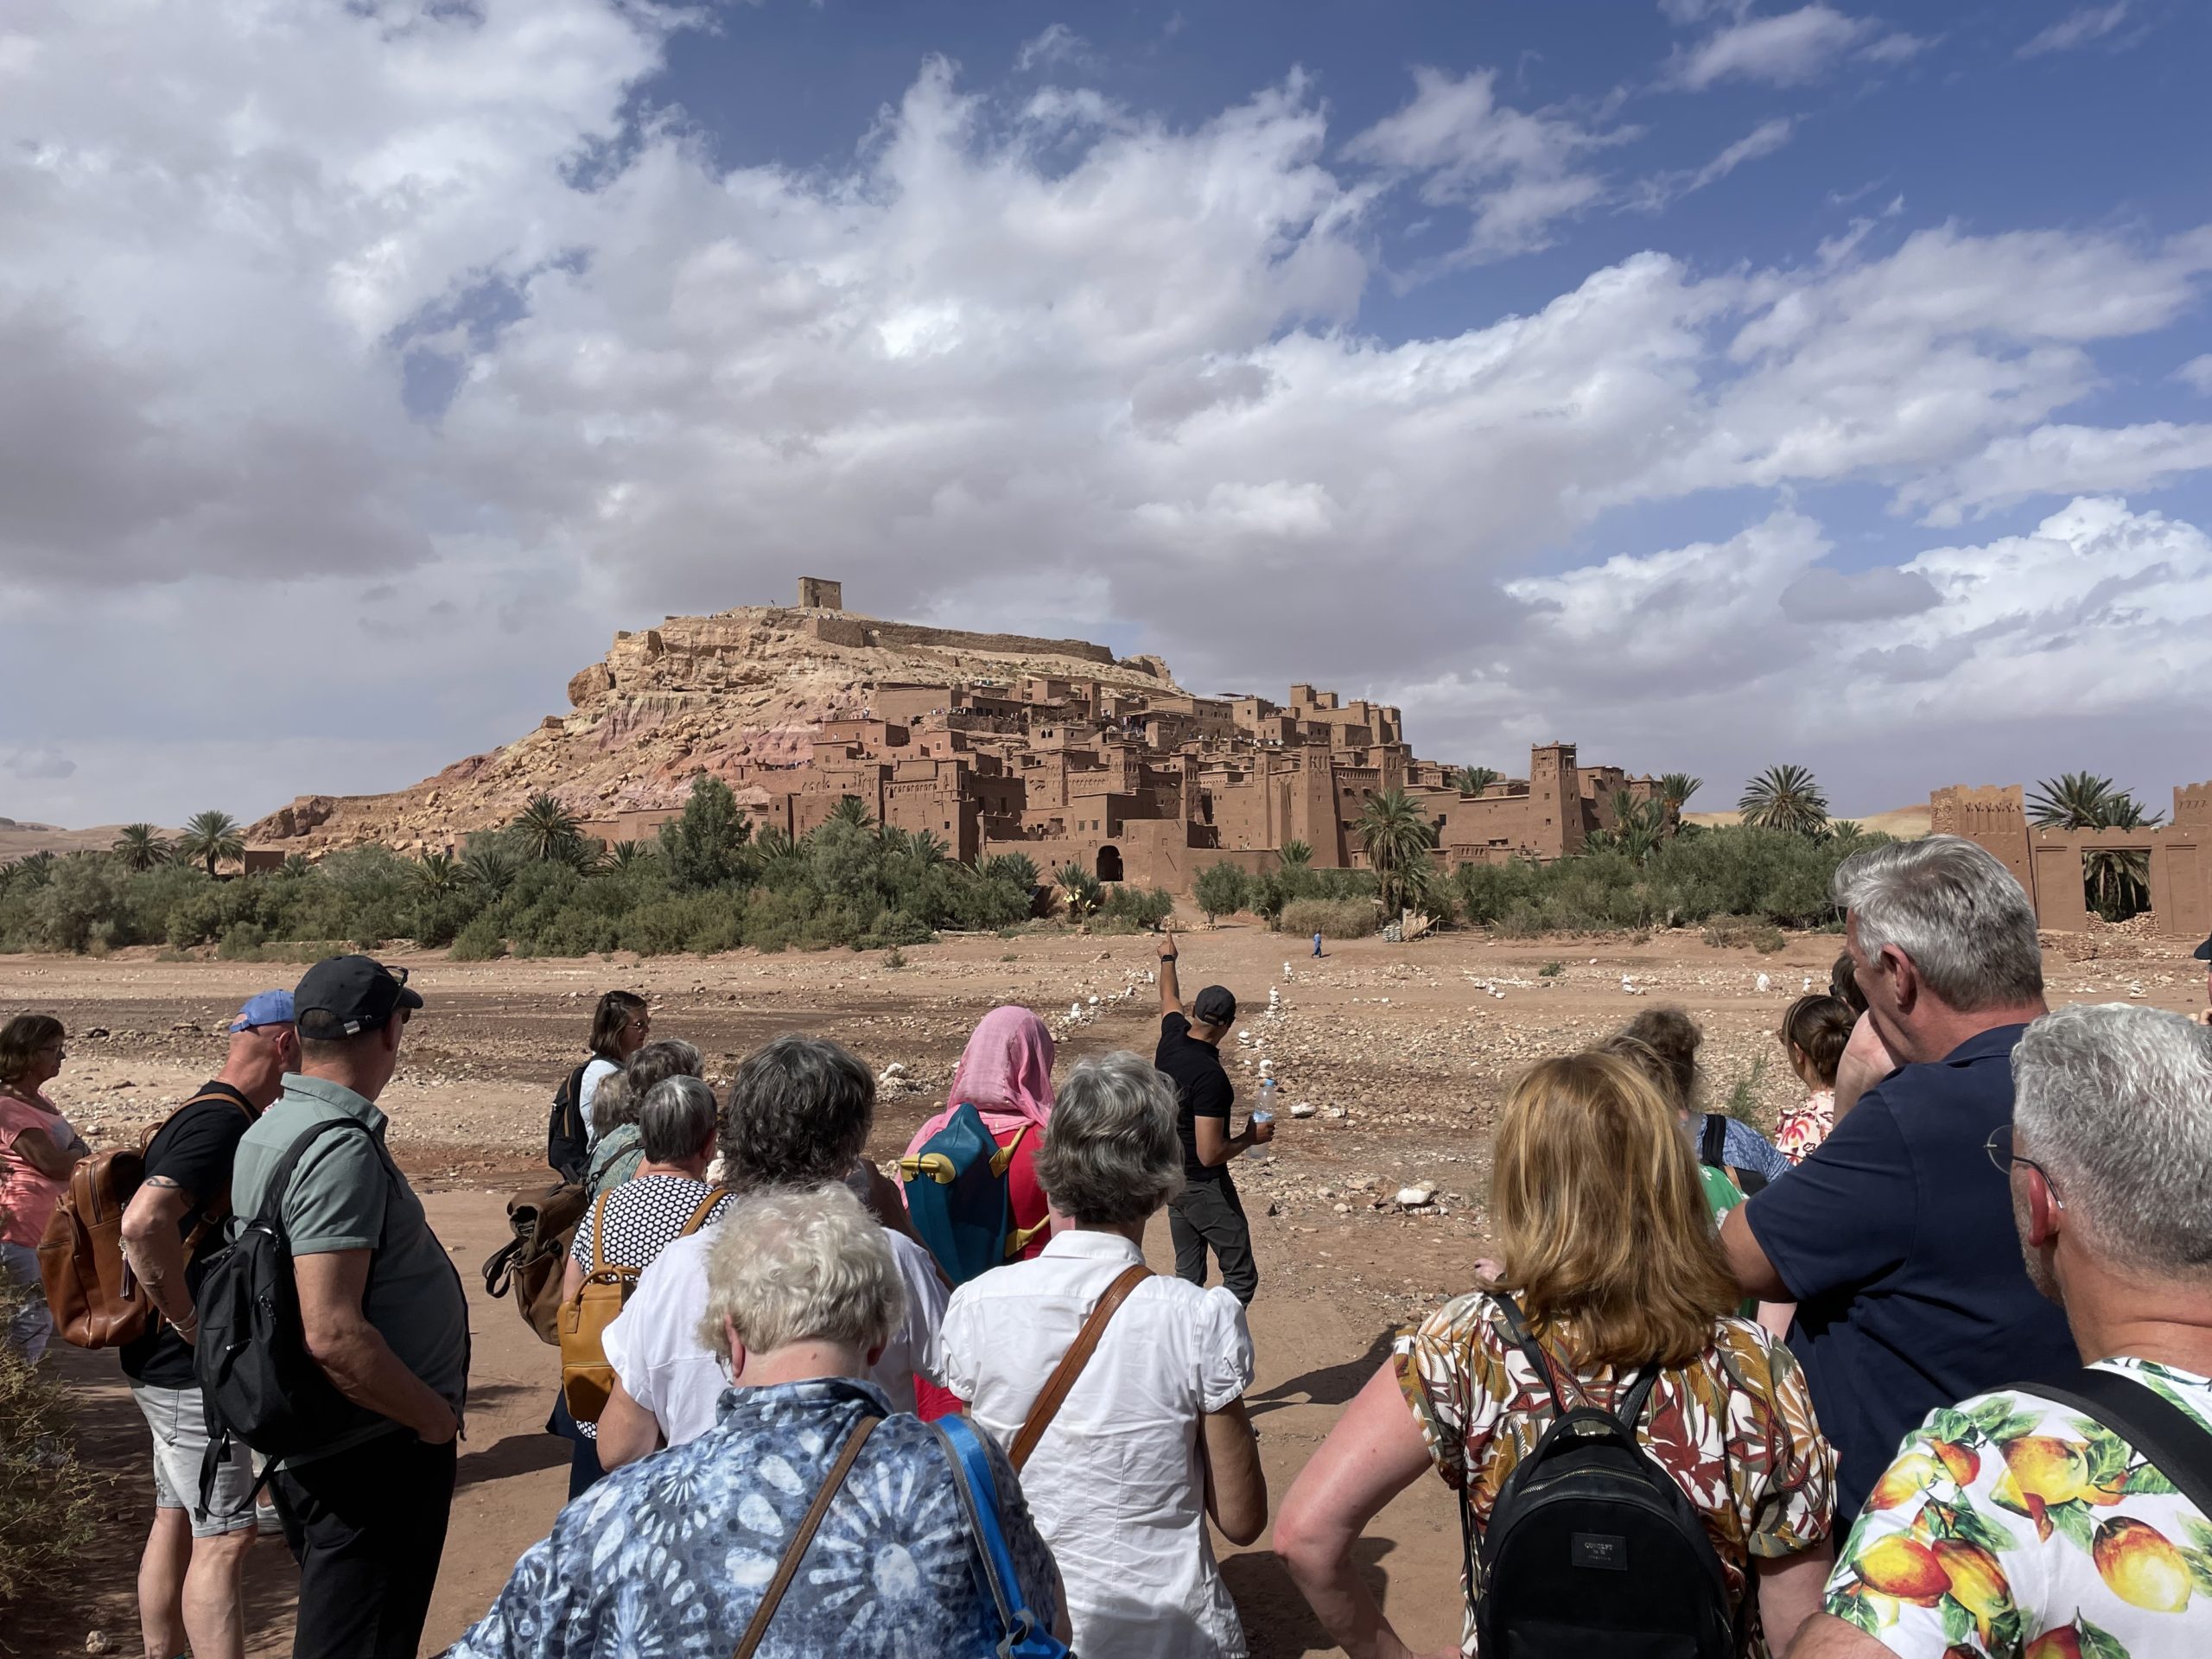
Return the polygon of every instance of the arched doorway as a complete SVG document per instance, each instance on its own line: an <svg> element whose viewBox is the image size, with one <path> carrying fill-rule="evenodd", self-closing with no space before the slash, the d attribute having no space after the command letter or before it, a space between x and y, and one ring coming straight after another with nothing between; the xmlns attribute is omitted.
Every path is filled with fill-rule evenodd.
<svg viewBox="0 0 2212 1659"><path fill-rule="evenodd" d="M1103 881L1120 882L1124 879L1123 862L1118 848L1109 844L1101 847L1096 856L1096 873L1097 879Z"/></svg>

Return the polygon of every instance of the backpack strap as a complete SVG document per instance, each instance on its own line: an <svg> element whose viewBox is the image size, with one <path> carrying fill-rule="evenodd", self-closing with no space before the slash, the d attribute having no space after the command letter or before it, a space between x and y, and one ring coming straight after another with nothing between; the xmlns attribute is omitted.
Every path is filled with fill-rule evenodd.
<svg viewBox="0 0 2212 1659"><path fill-rule="evenodd" d="M1004 1636L995 1650L1000 1655L1070 1655L1070 1651L1039 1624L1036 1614L1027 1604L1006 1540L1001 1517L997 1484L982 1439L966 1417L952 1415L930 1422L950 1466L955 1490L976 1542L978 1553Z"/></svg>
<svg viewBox="0 0 2212 1659"><path fill-rule="evenodd" d="M1555 1374L1548 1358L1529 1330L1525 1317L1510 1292L1498 1291L1494 1295L1503 1314L1508 1332L1536 1370L1552 1402L1556 1416L1564 1417L1570 1409L1560 1392Z"/></svg>
<svg viewBox="0 0 2212 1659"><path fill-rule="evenodd" d="M283 1236L282 1205L296 1168L315 1142L332 1131L349 1128L359 1132L373 1143L375 1138L366 1124L348 1116L319 1121L297 1137L286 1150L269 1178L254 1223Z"/></svg>
<svg viewBox="0 0 2212 1659"><path fill-rule="evenodd" d="M2040 1382L2014 1385L2018 1390L2074 1408L2111 1430L2146 1459L2200 1513L2212 1515L2212 1433L2140 1380L2123 1374L2088 1366L2073 1375L2063 1387Z"/></svg>
<svg viewBox="0 0 2212 1659"><path fill-rule="evenodd" d="M1141 1283L1154 1275L1148 1267L1141 1262L1133 1264L1114 1280L1090 1312L1071 1344L1039 1395L1009 1452L1009 1460L1017 1472L1024 1466L1088 1363L1113 1314Z"/></svg>
<svg viewBox="0 0 2212 1659"><path fill-rule="evenodd" d="M778 1567L733 1653L733 1659L751 1659L765 1637L779 1606L838 1491L842 1488L856 1457L882 1418L872 1414L863 1416L828 1472L812 1503L795 1531Z"/></svg>
<svg viewBox="0 0 2212 1659"><path fill-rule="evenodd" d="M1703 1116L1700 1145L1700 1160L1707 1166L1719 1169L1726 1169L1725 1150L1726 1147L1726 1121L1719 1113L1707 1113Z"/></svg>

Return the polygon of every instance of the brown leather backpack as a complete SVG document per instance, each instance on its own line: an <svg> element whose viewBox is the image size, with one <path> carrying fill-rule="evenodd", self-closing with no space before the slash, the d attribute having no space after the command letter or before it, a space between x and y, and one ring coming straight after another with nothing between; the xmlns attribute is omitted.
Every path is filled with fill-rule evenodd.
<svg viewBox="0 0 2212 1659"><path fill-rule="evenodd" d="M562 1302L558 1317L558 1340L562 1356L562 1388L569 1411L578 1422L595 1422L603 1412L616 1379L604 1353L603 1333L622 1311L643 1270L636 1266L607 1262L604 1254L603 1223L611 1188L594 1201L587 1225L591 1228L591 1268L575 1296ZM709 1191L686 1221L677 1236L694 1234L728 1194L720 1189Z"/></svg>
<svg viewBox="0 0 2212 1659"><path fill-rule="evenodd" d="M496 1299L513 1293L518 1313L543 1343L557 1344L563 1266L575 1231L589 1203L585 1187L564 1182L520 1192L510 1198L506 1210L514 1237L486 1260L481 1270L486 1293Z"/></svg>
<svg viewBox="0 0 2212 1659"><path fill-rule="evenodd" d="M143 1180L145 1152L157 1134L184 1110L213 1099L238 1105L228 1093L211 1091L194 1096L162 1124L146 1131L137 1147L113 1147L94 1153L76 1165L36 1250L43 1290L56 1331L71 1344L89 1349L120 1347L141 1338L161 1318L123 1254L120 1229L124 1211ZM188 1262L207 1236L226 1222L231 1214L227 1190L204 1206L200 1220L183 1241Z"/></svg>

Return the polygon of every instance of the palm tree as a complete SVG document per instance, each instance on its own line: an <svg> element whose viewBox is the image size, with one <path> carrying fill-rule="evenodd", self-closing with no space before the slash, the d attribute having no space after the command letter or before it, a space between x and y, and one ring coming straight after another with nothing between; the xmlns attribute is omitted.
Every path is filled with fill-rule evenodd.
<svg viewBox="0 0 2212 1659"><path fill-rule="evenodd" d="M649 866L658 855L653 844L634 840L625 840L613 843L607 850L607 861L608 868L616 874L632 873Z"/></svg>
<svg viewBox="0 0 2212 1659"><path fill-rule="evenodd" d="M773 865L796 855L799 845L787 830L779 825L769 825L762 830L753 838L753 843L764 865Z"/></svg>
<svg viewBox="0 0 2212 1659"><path fill-rule="evenodd" d="M195 814L188 823L176 850L179 859L204 863L208 875L215 875L219 861L243 861L245 846L240 826L226 813L212 810Z"/></svg>
<svg viewBox="0 0 2212 1659"><path fill-rule="evenodd" d="M1659 799L1637 800L1625 790L1618 790L1612 798L1614 827L1593 832L1585 844L1592 851L1612 850L1620 852L1637 866L1643 866L1664 842L1669 828L1667 806Z"/></svg>
<svg viewBox="0 0 2212 1659"><path fill-rule="evenodd" d="M842 796L831 811L828 822L846 823L855 828L866 830L874 823L874 818L860 798L848 794Z"/></svg>
<svg viewBox="0 0 2212 1659"><path fill-rule="evenodd" d="M1771 766L1748 782L1738 804L1744 824L1808 836L1816 835L1827 823L1828 803L1809 769L1799 765L1785 764Z"/></svg>
<svg viewBox="0 0 2212 1659"><path fill-rule="evenodd" d="M1501 779L1502 773L1486 766L1469 766L1459 769L1456 775L1457 788L1461 795L1481 795L1491 785Z"/></svg>
<svg viewBox="0 0 2212 1659"><path fill-rule="evenodd" d="M458 891L464 883L464 873L461 863L449 850L426 851L409 870L410 880L420 890L434 895L445 895Z"/></svg>
<svg viewBox="0 0 2212 1659"><path fill-rule="evenodd" d="M295 853L287 855L279 868L278 874L283 877L294 880L302 879L313 874L315 868L314 862L302 854Z"/></svg>
<svg viewBox="0 0 2212 1659"><path fill-rule="evenodd" d="M2163 822L2163 815L2148 813L2134 798L2107 779L2082 771L2042 781L2026 800L2029 817L2040 827L2072 830L2107 829L2148 830ZM2085 894L2092 908L2107 920L2123 920L2149 907L2148 853L2137 849L2096 848L2085 850L2083 860Z"/></svg>
<svg viewBox="0 0 2212 1659"><path fill-rule="evenodd" d="M1663 810L1669 831L1678 826L1682 810L1688 802L1702 786L1703 779L1684 772L1675 772L1664 774L1658 780L1656 796Z"/></svg>
<svg viewBox="0 0 2212 1659"><path fill-rule="evenodd" d="M170 854L169 846L155 826L143 822L124 825L110 851L128 868L134 872L142 872L168 862Z"/></svg>
<svg viewBox="0 0 2212 1659"><path fill-rule="evenodd" d="M1855 841L1863 837L1866 832L1862 824L1857 821L1843 820L1831 820L1825 827L1823 834L1826 839L1840 842Z"/></svg>
<svg viewBox="0 0 2212 1659"><path fill-rule="evenodd" d="M985 879L1013 887L1025 892L1033 891L1038 884L1039 873L1033 860L1020 853L1008 853L992 855L982 862L978 874Z"/></svg>
<svg viewBox="0 0 2212 1659"><path fill-rule="evenodd" d="M542 792L532 797L509 826L525 855L534 861L573 859L582 839L580 820L550 793Z"/></svg>
<svg viewBox="0 0 2212 1659"><path fill-rule="evenodd" d="M1356 829L1376 875L1385 910L1393 912L1402 909L1405 889L1404 871L1427 855L1433 842L1433 830L1403 790L1395 788L1364 801Z"/></svg>
<svg viewBox="0 0 2212 1659"><path fill-rule="evenodd" d="M30 887L42 886L51 880L53 873L59 861L52 849L41 849L25 855L10 867L10 874Z"/></svg>
<svg viewBox="0 0 2212 1659"><path fill-rule="evenodd" d="M943 864L947 861L950 850L948 844L931 831L925 830L912 833L908 839L906 851L916 862L925 868Z"/></svg>
<svg viewBox="0 0 2212 1659"><path fill-rule="evenodd" d="M493 898L505 891L518 873L512 855L497 844L471 848L460 861L463 885Z"/></svg>
<svg viewBox="0 0 2212 1659"><path fill-rule="evenodd" d="M1071 918L1080 919L1094 912L1103 900L1103 887L1097 878L1080 863L1071 861L1055 872L1055 879L1063 890Z"/></svg>
<svg viewBox="0 0 2212 1659"><path fill-rule="evenodd" d="M1284 842L1279 851L1279 857L1284 869L1305 868L1310 866L1313 852L1312 845L1302 840L1294 838Z"/></svg>
<svg viewBox="0 0 2212 1659"><path fill-rule="evenodd" d="M887 855L903 854L912 852L912 838L909 833L902 829L886 824L880 827L878 833L878 841Z"/></svg>

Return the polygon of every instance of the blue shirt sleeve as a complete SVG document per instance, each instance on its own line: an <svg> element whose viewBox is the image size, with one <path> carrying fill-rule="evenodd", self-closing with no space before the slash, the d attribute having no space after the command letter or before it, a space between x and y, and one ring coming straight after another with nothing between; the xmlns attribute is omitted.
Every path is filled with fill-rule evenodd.
<svg viewBox="0 0 2212 1659"><path fill-rule="evenodd" d="M1909 1153L1889 1104L1872 1090L1803 1163L1747 1201L1743 1212L1753 1236L1795 1299L1801 1301L1874 1281L1900 1266L1910 1254L1918 1223L1917 1181Z"/></svg>
<svg viewBox="0 0 2212 1659"><path fill-rule="evenodd" d="M1726 1119L1723 1146L1724 1160L1733 1167L1753 1171L1771 1183L1794 1168L1785 1155L1754 1128L1732 1116Z"/></svg>

